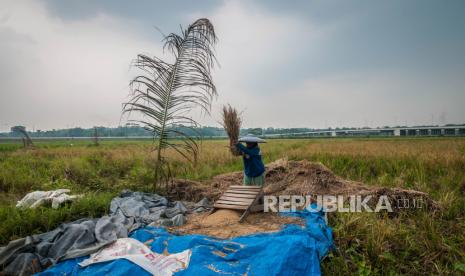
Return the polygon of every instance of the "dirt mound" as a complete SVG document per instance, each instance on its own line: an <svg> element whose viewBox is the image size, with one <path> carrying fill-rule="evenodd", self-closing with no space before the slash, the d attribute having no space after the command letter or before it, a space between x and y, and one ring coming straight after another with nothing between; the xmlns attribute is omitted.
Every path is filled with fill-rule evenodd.
<svg viewBox="0 0 465 276"><path fill-rule="evenodd" d="M196 202L204 198L213 199L217 199L221 194L223 192L217 189L213 189L209 183L199 182L189 180L181 179L174 179L170 184L170 188L165 196L174 200L179 200Z"/></svg>
<svg viewBox="0 0 465 276"><path fill-rule="evenodd" d="M280 159L267 165L265 174L266 182L264 189L265 195L301 195L305 196L326 195L342 195L347 198L351 195L358 195L365 196L370 195L373 197L369 205L376 202L381 195L386 195L393 202L412 202L416 199L422 201L429 209L434 210L439 208L437 203L430 199L428 194L417 191L398 188L389 188L374 186L369 186L364 183L346 180L337 176L321 163L309 162L305 160L301 161L289 161L286 159ZM197 201L205 197L212 201L217 200L226 189L231 185L241 185L243 177L242 172L234 172L226 174L219 175L207 182L199 182L175 179L171 191L168 195L171 199L182 200Z"/></svg>
<svg viewBox="0 0 465 276"><path fill-rule="evenodd" d="M274 176L269 178L269 184L264 188L265 194L280 195L335 195L333 196L344 195L346 200L351 195L355 196L359 195L363 197L370 195L372 198L367 205L375 206L380 196L387 196L392 205L393 209L398 211L402 209L408 210L412 210L411 206L406 205L411 204L419 203L431 210L435 210L439 208L438 204L434 201L425 193L417 191L398 188L390 188L375 186L369 186L363 183L343 179L337 176L321 163L314 163L306 161L291 161L279 160L269 165L271 169L268 173L278 170L281 173L274 173Z"/></svg>
<svg viewBox="0 0 465 276"><path fill-rule="evenodd" d="M301 219L290 217L281 217L274 213L254 213L249 215L244 222L239 223L239 219L242 213L232 210L219 209L210 215L208 213L194 214L190 215L187 219L188 223L180 227L172 227L169 230L178 234L199 234L213 236L220 238L228 238L256 233L271 232L279 231L284 224L297 224L302 225L303 223Z"/></svg>
<svg viewBox="0 0 465 276"><path fill-rule="evenodd" d="M266 183L264 189L266 195L300 195L304 196L329 195L343 195L347 201L350 195L373 196L367 205L374 207L378 201L379 196L386 195L392 204L398 202L412 202L421 200L431 211L439 208L437 203L430 199L429 195L422 192L397 188L390 188L371 186L358 182L346 180L337 176L326 167L320 163L304 161L289 161L285 159L281 159L266 165ZM181 234L202 234L223 238L227 238L261 232L270 232L280 230L284 224L302 224L300 219L288 217L281 217L274 213L255 213L248 216L243 223L238 223L241 213L233 210L218 210L210 215L206 213L188 215L188 223L181 227L172 228L171 231ZM243 172L234 172L217 176L210 181L201 183L187 180L173 180L173 188L169 196L174 199L196 201L206 197L212 202L218 199L230 185L242 185ZM395 211L394 215L399 211L413 209L392 205Z"/></svg>
<svg viewBox="0 0 465 276"><path fill-rule="evenodd" d="M373 190L363 184L342 179L334 175L330 170L320 163L314 163L306 161L287 161L287 159L280 159L267 165L265 174L266 184L264 188L265 194L276 195L298 195L329 194L336 195L356 192L357 194ZM210 199L215 199L231 185L241 185L243 176L242 172L234 172L214 177L210 182L211 193L209 195Z"/></svg>
<svg viewBox="0 0 465 276"><path fill-rule="evenodd" d="M375 205L381 195L385 195L389 198L391 203L420 201L431 210L438 209L438 204L432 200L426 193L398 188L389 188L374 186L369 186L363 183L343 179L337 176L330 170L321 163L311 162L305 160L299 161L289 161L286 159L280 159L267 165L265 174L266 182L264 189L265 195L303 195L301 196L332 195L336 196L343 195L347 200L349 195L372 196L369 205ZM235 172L214 177L210 183L210 189L211 193L205 193L210 199L215 200L231 185L241 185L242 181L242 172ZM397 205L392 207L396 209Z"/></svg>

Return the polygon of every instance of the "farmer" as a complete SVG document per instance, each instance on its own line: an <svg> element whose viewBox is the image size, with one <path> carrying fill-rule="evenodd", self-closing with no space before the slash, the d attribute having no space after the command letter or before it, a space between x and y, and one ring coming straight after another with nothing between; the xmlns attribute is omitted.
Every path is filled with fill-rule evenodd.
<svg viewBox="0 0 465 276"><path fill-rule="evenodd" d="M244 169L244 177L243 184L246 185L263 186L265 181L264 176L265 168L262 159L260 149L257 143L262 143L266 141L259 138L251 135L247 135L247 136L240 138L238 144L237 142L236 147L240 152L243 157ZM245 141L246 146L240 143Z"/></svg>

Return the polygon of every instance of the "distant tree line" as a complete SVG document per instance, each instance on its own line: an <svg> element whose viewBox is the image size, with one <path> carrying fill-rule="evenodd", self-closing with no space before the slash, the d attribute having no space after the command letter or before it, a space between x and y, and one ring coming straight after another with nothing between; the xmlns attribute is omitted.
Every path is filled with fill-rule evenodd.
<svg viewBox="0 0 465 276"><path fill-rule="evenodd" d="M98 137L136 137L151 136L153 133L139 126L131 126L107 127L99 126L101 127L83 128L80 127L64 129L41 130L31 131L27 130L28 135L33 138L48 137L95 137L97 132ZM309 128L243 128L240 132L241 135L253 134L258 136L268 134L276 134L301 133L316 130ZM217 127L206 126L194 129L188 128L182 125L175 126L176 130L182 130L192 136L215 137L226 137L226 133L223 128ZM0 133L0 137L18 137L18 131L11 131L9 132ZM25 129L25 126L16 126L11 129L19 127Z"/></svg>
<svg viewBox="0 0 465 276"><path fill-rule="evenodd" d="M133 126L107 127L99 126L101 127L85 128L78 127L74 128L63 129L41 130L31 131L27 130L28 135L33 138L48 137L95 137L97 132L98 137L136 137L151 136L153 133L139 126ZM306 132L314 130L309 128L244 128L240 130L241 135L253 134L258 136L268 134L281 134ZM225 137L226 133L223 128L217 127L206 126L194 129L188 128L182 125L175 126L176 130L182 130L192 136L215 137ZM18 131L9 131L11 132L0 133L0 137L18 137ZM25 129L25 126L16 126L11 129L19 127Z"/></svg>
<svg viewBox="0 0 465 276"><path fill-rule="evenodd" d="M137 137L152 136L153 133L139 126L133 126L105 127L102 126L89 128L80 128L80 127L64 129L56 129L41 131L43 130L29 131L23 126L13 126L9 132L0 133L0 137L21 137L17 130L20 129L24 129L31 138L50 137L95 137L97 133L97 137ZM371 127L363 127L359 128L351 127L342 127L322 129L304 128L277 128L270 127L266 128L242 128L239 135L253 134L258 136L265 135L284 135L292 133L296 134L313 131L332 130L347 130L368 129ZM176 130L180 130L192 136L213 137L226 137L226 133L223 128L217 127L206 126L194 129L191 129L182 125L175 126ZM388 126L381 127L377 127L377 129L384 128L391 128ZM448 124L445 126L452 126L461 124ZM397 127L408 127L406 126L394 126Z"/></svg>

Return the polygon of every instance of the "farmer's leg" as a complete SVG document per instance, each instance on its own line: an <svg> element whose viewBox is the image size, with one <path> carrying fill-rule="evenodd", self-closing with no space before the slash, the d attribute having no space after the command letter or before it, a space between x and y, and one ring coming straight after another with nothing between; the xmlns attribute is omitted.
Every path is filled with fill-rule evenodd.
<svg viewBox="0 0 465 276"><path fill-rule="evenodd" d="M257 180L256 185L259 186L263 187L265 183L265 175L264 173L258 177L257 176Z"/></svg>
<svg viewBox="0 0 465 276"><path fill-rule="evenodd" d="M243 185L248 186L253 185L252 182L253 182L253 178L249 177L248 176L244 174L243 183Z"/></svg>
<svg viewBox="0 0 465 276"><path fill-rule="evenodd" d="M264 185L264 174L261 175L253 178L252 177L251 185L258 186L259 186L263 187Z"/></svg>

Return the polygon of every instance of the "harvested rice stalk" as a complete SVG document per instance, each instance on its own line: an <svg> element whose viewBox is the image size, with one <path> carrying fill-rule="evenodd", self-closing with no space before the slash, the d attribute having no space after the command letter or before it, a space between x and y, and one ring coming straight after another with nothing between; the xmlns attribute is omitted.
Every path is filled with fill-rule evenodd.
<svg viewBox="0 0 465 276"><path fill-rule="evenodd" d="M240 153L235 146L239 139L240 129L242 121L237 110L233 108L229 104L224 106L223 107L222 113L223 121L223 126L229 138L230 142L230 150L233 155L238 156L240 155Z"/></svg>

